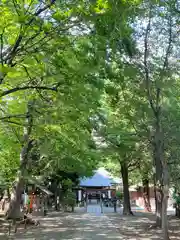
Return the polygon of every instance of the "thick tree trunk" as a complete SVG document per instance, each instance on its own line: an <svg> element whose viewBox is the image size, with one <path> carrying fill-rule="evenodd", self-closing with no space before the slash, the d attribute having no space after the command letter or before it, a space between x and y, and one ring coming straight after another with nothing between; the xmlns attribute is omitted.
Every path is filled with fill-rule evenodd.
<svg viewBox="0 0 180 240"><path fill-rule="evenodd" d="M123 195L124 199L123 204L123 214L126 215L133 215L132 211L131 210L130 198L129 191L129 186L128 171L128 167L126 162L124 161L125 162L120 162L121 166L121 172L123 184Z"/></svg>
<svg viewBox="0 0 180 240"><path fill-rule="evenodd" d="M20 165L15 184L13 187L13 189L11 195L11 199L9 208L7 214L7 218L13 219L17 219L21 217L20 207L21 203L22 192L24 188L24 180L26 172L26 169L28 161L28 155L31 150L33 146L33 140L30 139L30 135L32 130L33 118L32 112L33 104L35 102L29 102L28 104L28 108L26 118L26 127L24 127L23 146L20 155Z"/></svg>
<svg viewBox="0 0 180 240"><path fill-rule="evenodd" d="M26 146L23 147L20 156L20 170L19 170L15 185L13 188L11 195L11 200L8 212L7 213L7 218L13 219L17 219L21 217L20 207L22 198L22 193L24 189L24 180L26 172L26 168L28 160L28 154L32 147L32 141L29 141Z"/></svg>
<svg viewBox="0 0 180 240"><path fill-rule="evenodd" d="M151 212L151 208L150 197L149 184L149 180L146 178L145 177L142 181L143 185L143 193L144 203L146 211Z"/></svg>
<svg viewBox="0 0 180 240"><path fill-rule="evenodd" d="M156 202L156 223L157 227L160 227L161 229L162 221L162 194L160 190L158 190L160 189L156 187L156 200L155 198Z"/></svg>
<svg viewBox="0 0 180 240"><path fill-rule="evenodd" d="M155 174L155 190L156 210L156 226L162 228L163 234L163 239L165 240L169 240L168 227L167 209L168 195L169 188L168 187L168 171L166 162L164 157L163 138L162 134L160 130L160 123L157 116L156 122L156 126L154 146L154 154Z"/></svg>
<svg viewBox="0 0 180 240"><path fill-rule="evenodd" d="M163 174L162 181L163 179L162 186L163 184L162 189L162 223L163 239L165 240L169 240L168 225L167 208L168 204L169 192L169 187L168 174L168 170L166 161L164 159L163 164Z"/></svg>
<svg viewBox="0 0 180 240"><path fill-rule="evenodd" d="M155 207L155 213L157 209L157 202L156 189L156 177L154 172L153 176L154 174L153 178L154 182L154 193Z"/></svg>
<svg viewBox="0 0 180 240"><path fill-rule="evenodd" d="M10 219L19 219L23 216L22 215L20 211L21 199L23 187L23 179L21 177L17 177L16 181L16 185L13 188L11 195L10 205L7 213L7 218Z"/></svg>
<svg viewBox="0 0 180 240"><path fill-rule="evenodd" d="M165 240L169 240L168 225L167 211L168 199L168 186L164 186L163 188L163 192L162 207L162 223L163 239Z"/></svg>
<svg viewBox="0 0 180 240"><path fill-rule="evenodd" d="M156 203L156 225L159 227L161 227L162 223L162 193L161 189L162 183L162 175L163 171L162 166L162 160L163 156L162 141L163 141L161 132L160 128L160 124L159 113L156 114L155 128L155 132L153 146L154 159L155 171L155 191L156 199L155 197Z"/></svg>
<svg viewBox="0 0 180 240"><path fill-rule="evenodd" d="M147 91L147 95L149 103L153 113L155 121L154 124L154 142L152 142L154 157L154 162L156 177L155 181L156 197L156 212L157 220L156 222L158 226L162 227L163 231L163 239L165 240L169 239L168 235L167 220L167 206L168 184L168 171L165 156L164 141L164 137L161 125L161 114L163 98L161 86L159 83L161 82L163 83L164 78L168 69L169 58L171 53L172 37L172 14L170 17L168 26L169 32L168 47L167 47L163 64L163 68L159 72L159 76L160 78L156 81L155 79L155 84L152 84L151 74L151 70L149 67L149 60L148 62L149 50L148 44L149 42L149 35L151 31L152 12L149 8L149 20L146 28L144 42L144 57L145 87Z"/></svg>
<svg viewBox="0 0 180 240"><path fill-rule="evenodd" d="M169 240L168 229L167 206L169 188L168 187L168 172L167 165L164 154L164 139L160 124L160 112L157 112L156 115L155 129L154 154L154 158L156 174L156 222L157 226L162 228L163 232L163 239L165 240Z"/></svg>

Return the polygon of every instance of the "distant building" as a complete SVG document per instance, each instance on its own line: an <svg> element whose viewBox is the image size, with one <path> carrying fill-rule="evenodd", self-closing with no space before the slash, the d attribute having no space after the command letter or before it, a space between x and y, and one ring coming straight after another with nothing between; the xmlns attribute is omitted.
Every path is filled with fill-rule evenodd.
<svg viewBox="0 0 180 240"><path fill-rule="evenodd" d="M121 179L117 178L115 178L107 171L103 168L99 168L98 170L94 171L94 175L92 177L86 178L81 179L80 183L80 187L84 190L80 193L79 191L79 200L83 198L84 194L87 194L92 200L93 198L95 199L99 198L100 194L104 194L102 195L110 199L112 197L113 193L117 187L121 187L122 189L122 183Z"/></svg>

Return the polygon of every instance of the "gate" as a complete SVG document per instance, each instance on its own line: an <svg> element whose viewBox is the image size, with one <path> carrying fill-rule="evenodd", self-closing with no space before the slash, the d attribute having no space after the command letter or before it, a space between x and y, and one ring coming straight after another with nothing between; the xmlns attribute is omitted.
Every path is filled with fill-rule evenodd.
<svg viewBox="0 0 180 240"><path fill-rule="evenodd" d="M99 192L86 192L86 212L91 213L103 213L103 203L102 194L99 190Z"/></svg>

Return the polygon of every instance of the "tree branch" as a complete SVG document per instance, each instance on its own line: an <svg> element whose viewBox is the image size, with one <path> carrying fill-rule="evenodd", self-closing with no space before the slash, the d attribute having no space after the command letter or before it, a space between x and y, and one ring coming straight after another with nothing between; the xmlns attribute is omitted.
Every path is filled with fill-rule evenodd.
<svg viewBox="0 0 180 240"><path fill-rule="evenodd" d="M24 125L18 122L17 122L10 120L4 120L6 121L3 120L4 123L9 123L14 124L20 126L24 126Z"/></svg>
<svg viewBox="0 0 180 240"><path fill-rule="evenodd" d="M169 19L169 35L168 44L165 57L162 71L163 73L168 67L168 58L171 52L172 38L172 17L170 14Z"/></svg>
<svg viewBox="0 0 180 240"><path fill-rule="evenodd" d="M26 118L26 115L24 114L17 114L15 115L11 115L3 117L0 117L0 121L3 121L7 119L16 118Z"/></svg>
<svg viewBox="0 0 180 240"><path fill-rule="evenodd" d="M14 93L18 91L29 90L27 89L32 89L39 90L37 89L41 90L45 90L56 91L57 93L57 89L59 85L54 87L40 86L32 86L16 87L14 88L3 92L3 93L0 94L0 98L1 97L8 95L12 93Z"/></svg>
<svg viewBox="0 0 180 240"><path fill-rule="evenodd" d="M39 29L35 34L31 36L31 38L27 39L26 43L25 41L23 48L22 46L22 50L25 45L27 47L29 42L32 42L34 38L35 39L38 35L39 36L42 31L43 21L41 21L41 23L39 27ZM45 37L46 37L46 36L45 35Z"/></svg>
<svg viewBox="0 0 180 240"><path fill-rule="evenodd" d="M19 35L12 49L8 54L6 58L6 62L7 61L9 60L8 64L11 65L14 58L16 54L17 50L21 43L23 39L22 28L22 24L20 30ZM38 16L53 5L54 4L56 0L51 0L49 4L48 4L43 8L39 9L38 11L33 14L33 16L25 25L29 27L36 18Z"/></svg>
<svg viewBox="0 0 180 240"><path fill-rule="evenodd" d="M136 166L132 167L133 168L128 168L128 172L132 172L138 168L137 164Z"/></svg>
<svg viewBox="0 0 180 240"><path fill-rule="evenodd" d="M159 112L160 108L159 106L160 98L161 90L157 85L156 90L156 112Z"/></svg>
<svg viewBox="0 0 180 240"><path fill-rule="evenodd" d="M3 36L5 29L6 28L4 28L0 36L1 41L0 45L1 44L0 52L0 56L2 67L4 62L3 57L3 47L4 45Z"/></svg>
<svg viewBox="0 0 180 240"><path fill-rule="evenodd" d="M164 61L162 69L160 72L160 79L162 79L166 70L168 67L168 58L170 54L171 50L172 38L172 17L170 14L169 19L169 35L168 44L166 52ZM160 111L160 105L159 107L160 98L161 90L159 86L156 86L156 113Z"/></svg>
<svg viewBox="0 0 180 240"><path fill-rule="evenodd" d="M12 1L15 9L19 17L20 15L19 10L21 9L18 9L19 7L18 3L14 0Z"/></svg>
<svg viewBox="0 0 180 240"><path fill-rule="evenodd" d="M167 162L167 165L174 165L178 163L174 161L172 162Z"/></svg>
<svg viewBox="0 0 180 240"><path fill-rule="evenodd" d="M50 103L50 99L43 96L40 90L38 89L37 91L39 95L40 98L44 101L48 103Z"/></svg>
<svg viewBox="0 0 180 240"><path fill-rule="evenodd" d="M19 134L18 136L17 129L13 128L15 127L10 126L11 130L17 139L20 144L22 144L22 142L20 136Z"/></svg>
<svg viewBox="0 0 180 240"><path fill-rule="evenodd" d="M30 0L32 1L30 2L28 7L26 11L26 15L29 11L29 8L30 10L32 3L33 5L34 0Z"/></svg>
<svg viewBox="0 0 180 240"><path fill-rule="evenodd" d="M40 8L34 15L32 19L26 24L29 25L35 20L35 17L39 16L41 13L45 11L53 5L55 4L56 0L51 0L49 4L47 4L44 8Z"/></svg>
<svg viewBox="0 0 180 240"><path fill-rule="evenodd" d="M150 81L148 65L147 61L148 55L148 38L150 30L151 24L151 8L149 14L149 19L146 30L145 34L144 45L144 67L145 75L145 79L147 94L148 99L151 107L155 115L156 115L156 108L155 108L153 100L151 95L150 88Z"/></svg>
<svg viewBox="0 0 180 240"><path fill-rule="evenodd" d="M3 54L3 50L4 44L3 37L5 29L5 27L4 27L2 32L0 36L0 42L1 40L0 45L1 43L0 50L0 61L3 68L4 63ZM4 73L2 72L0 72L0 84L1 84L4 78Z"/></svg>
<svg viewBox="0 0 180 240"><path fill-rule="evenodd" d="M27 76L30 80L30 81L34 80L31 78L30 72L29 74L28 70L26 66L22 64L22 66L24 69L27 75Z"/></svg>
<svg viewBox="0 0 180 240"><path fill-rule="evenodd" d="M138 160L132 163L129 163L128 166L129 171L132 171L138 168L139 166L140 168L140 159L136 159ZM130 168L131 168L131 169L130 170Z"/></svg>

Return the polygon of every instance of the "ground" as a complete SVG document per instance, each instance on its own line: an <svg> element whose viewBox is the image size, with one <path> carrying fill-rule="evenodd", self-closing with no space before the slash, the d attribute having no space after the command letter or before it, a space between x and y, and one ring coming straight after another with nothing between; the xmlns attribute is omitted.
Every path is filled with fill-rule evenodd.
<svg viewBox="0 0 180 240"><path fill-rule="evenodd" d="M70 239L79 240L97 240L120 239L124 240L128 239L135 240L135 239L142 240L152 240L161 239L161 231L158 229L148 229L154 223L154 219L153 215L137 212L135 216L124 217L118 213L116 214L109 210L111 209L104 208L104 213L101 213L101 208L97 205L89 206L86 213L85 209L76 209L76 212L67 214L51 212L47 217L40 217L40 226L36 227L29 227L25 230L21 229L18 229L18 233L10 238L6 239L23 240L72 240ZM171 239L176 240L180 239L180 221L176 219L171 219L170 223L171 223L170 229ZM5 240L4 236L0 236L0 240Z"/></svg>

